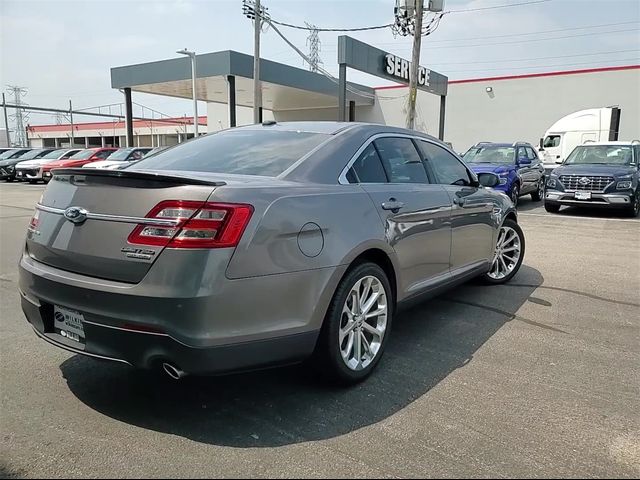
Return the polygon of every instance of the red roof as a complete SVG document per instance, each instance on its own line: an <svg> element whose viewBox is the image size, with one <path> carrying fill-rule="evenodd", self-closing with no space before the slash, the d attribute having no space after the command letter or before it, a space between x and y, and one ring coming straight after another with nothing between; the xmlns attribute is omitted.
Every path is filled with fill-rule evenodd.
<svg viewBox="0 0 640 480"><path fill-rule="evenodd" d="M193 125L193 117L174 117L172 118L165 118L149 120L133 120L133 129L144 128L175 125L178 126ZM125 121L106 121L102 122L74 123L74 130L103 130L113 131L114 129L125 128ZM70 129L70 124L49 124L47 125L30 125L27 127L29 132L37 133L40 132L68 132ZM207 116L199 116L197 124L207 126Z"/></svg>
<svg viewBox="0 0 640 480"><path fill-rule="evenodd" d="M487 81L493 81L519 79L541 77L570 75L577 74L596 73L600 72L625 70L640 69L640 65L630 65L628 66L623 66L609 67L586 69L566 71L561 71L540 73L504 76L478 78L472 79L452 80L447 83L451 84L457 84ZM397 85L374 87L374 89L379 90L401 88L407 88L407 85L401 84L403 85Z"/></svg>

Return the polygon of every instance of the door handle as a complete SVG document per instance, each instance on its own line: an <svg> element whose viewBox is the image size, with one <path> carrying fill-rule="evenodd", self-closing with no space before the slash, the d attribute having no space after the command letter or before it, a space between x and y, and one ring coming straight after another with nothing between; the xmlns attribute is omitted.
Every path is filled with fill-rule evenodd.
<svg viewBox="0 0 640 480"><path fill-rule="evenodd" d="M389 210L393 212L393 213L397 213L400 209L404 207L405 204L403 202L399 201L394 198L391 198L387 201L382 203L381 206L383 210Z"/></svg>

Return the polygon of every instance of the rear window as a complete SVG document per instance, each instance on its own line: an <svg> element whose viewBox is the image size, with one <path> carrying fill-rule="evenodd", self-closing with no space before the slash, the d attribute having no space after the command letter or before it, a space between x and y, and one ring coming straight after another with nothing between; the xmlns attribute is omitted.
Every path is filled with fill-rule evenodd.
<svg viewBox="0 0 640 480"><path fill-rule="evenodd" d="M70 157L71 160L83 160L88 159L97 152L93 149L86 149L88 150L83 150L77 153Z"/></svg>
<svg viewBox="0 0 640 480"><path fill-rule="evenodd" d="M141 160L127 169L140 170L159 170L194 171L213 173L240 174L264 176L277 176L331 136L323 134L293 131L261 130L236 130L207 135L155 154L150 158Z"/></svg>

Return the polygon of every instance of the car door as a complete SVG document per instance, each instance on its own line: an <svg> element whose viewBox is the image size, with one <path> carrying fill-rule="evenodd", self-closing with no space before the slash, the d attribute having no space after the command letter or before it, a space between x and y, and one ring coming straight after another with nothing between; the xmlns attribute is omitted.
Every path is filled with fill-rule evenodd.
<svg viewBox="0 0 640 480"><path fill-rule="evenodd" d="M495 230L493 217L494 207L494 201L488 190L480 187L473 181L474 177L464 164L452 153L436 143L423 139L418 142L428 169L437 182L442 185L451 198L452 206L451 215L452 237L450 259L450 269L452 274L461 275L485 266L493 255Z"/></svg>
<svg viewBox="0 0 640 480"><path fill-rule="evenodd" d="M518 146L516 152L516 170L521 181L520 190L521 194L525 194L536 190L537 186L537 174L536 169L533 168L532 160L528 154L525 146Z"/></svg>
<svg viewBox="0 0 640 480"><path fill-rule="evenodd" d="M398 260L399 298L410 296L427 288L439 278L448 276L451 239L450 215L451 201L442 186L430 182L424 165L413 141L409 136L379 136L364 146L346 176L350 183L359 183L368 194L376 207L384 226L387 240L394 249Z"/></svg>

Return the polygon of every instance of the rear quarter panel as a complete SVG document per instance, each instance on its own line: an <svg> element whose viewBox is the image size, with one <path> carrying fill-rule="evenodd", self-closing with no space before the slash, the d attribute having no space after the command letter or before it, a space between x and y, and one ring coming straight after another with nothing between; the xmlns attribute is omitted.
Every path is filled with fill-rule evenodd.
<svg viewBox="0 0 640 480"><path fill-rule="evenodd" d="M306 185L298 187L294 186L254 189L226 187L216 189L209 201L251 203L255 211L227 269L226 276L231 279L288 273L299 271L332 267L348 263L360 252L374 245L391 254L392 250L385 241L384 226L368 195L357 185Z"/></svg>

